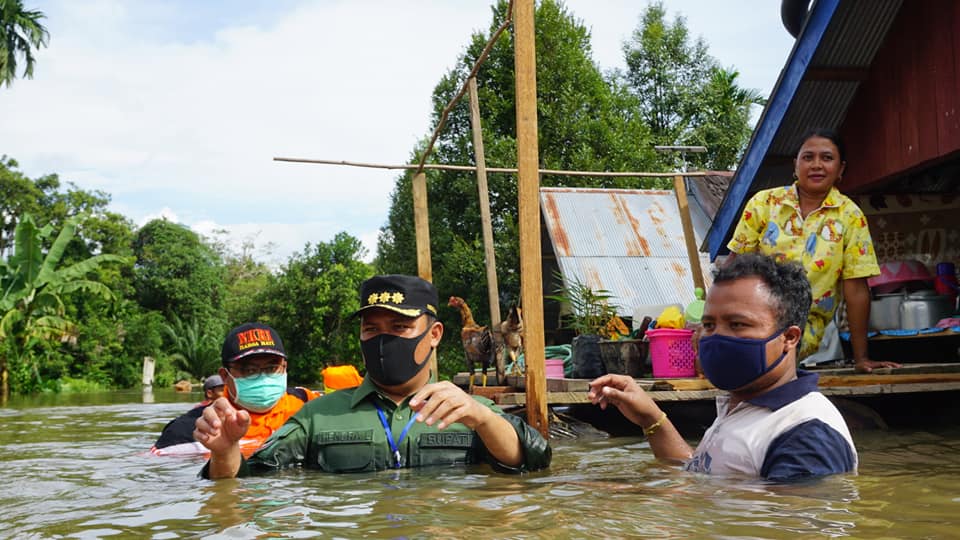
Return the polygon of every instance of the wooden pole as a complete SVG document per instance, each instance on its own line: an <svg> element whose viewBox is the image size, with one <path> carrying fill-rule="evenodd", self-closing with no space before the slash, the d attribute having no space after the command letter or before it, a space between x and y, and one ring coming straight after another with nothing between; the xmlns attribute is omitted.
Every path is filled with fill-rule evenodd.
<svg viewBox="0 0 960 540"><path fill-rule="evenodd" d="M500 312L499 295L489 198L482 134L482 127L479 108L476 77L471 77L468 82L472 131L476 166L477 181L485 259L491 329L496 336L500 339ZM496 357L496 367L498 376L504 376L504 359L502 354ZM497 384L503 384L502 380Z"/></svg>
<svg viewBox="0 0 960 540"><path fill-rule="evenodd" d="M469 165L433 164L385 164L357 162L342 160L333 160L281 157L274 157L273 161L285 162L346 166L394 170L400 169L415 170L438 170L475 171L477 167ZM539 174L544 175L577 176L615 177L640 178L656 178L673 177L675 173L663 173L624 171L583 171L544 169L540 169ZM488 173L500 173L515 174L519 171L515 168L485 167ZM699 177L706 176L706 172L698 171L685 173L686 177Z"/></svg>
<svg viewBox="0 0 960 540"><path fill-rule="evenodd" d="M417 260L418 274L424 280L432 282L432 267L430 247L430 237L428 215L428 205L426 181L425 173L421 171L414 176L412 183ZM438 368L435 350L430 359L429 368L434 378L438 378Z"/></svg>
<svg viewBox="0 0 960 540"><path fill-rule="evenodd" d="M539 197L536 67L534 0L516 0L514 8L517 147L521 290L521 302L524 308L526 384L527 423L548 437L548 419L546 401L545 350L543 311L542 257L541 244Z"/></svg>
<svg viewBox="0 0 960 540"><path fill-rule="evenodd" d="M420 172L414 176L412 183L417 260L418 275L424 280L432 282L432 270L430 246L430 237L428 215L428 204L425 172Z"/></svg>
<svg viewBox="0 0 960 540"><path fill-rule="evenodd" d="M674 176L674 188L681 220L687 252L693 279L694 286L705 290L703 275L694 232L690 215L688 200L686 194L683 174Z"/></svg>

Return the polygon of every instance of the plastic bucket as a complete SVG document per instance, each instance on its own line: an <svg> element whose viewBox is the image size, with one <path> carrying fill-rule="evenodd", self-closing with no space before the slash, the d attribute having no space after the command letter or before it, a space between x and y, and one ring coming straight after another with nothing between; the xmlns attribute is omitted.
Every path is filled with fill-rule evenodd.
<svg viewBox="0 0 960 540"><path fill-rule="evenodd" d="M545 359L545 372L547 378L564 378L564 359Z"/></svg>
<svg viewBox="0 0 960 540"><path fill-rule="evenodd" d="M692 343L693 330L683 329L672 329L666 328L647 330L646 335L650 343L650 352L653 376L657 378L679 378L696 377L695 354Z"/></svg>

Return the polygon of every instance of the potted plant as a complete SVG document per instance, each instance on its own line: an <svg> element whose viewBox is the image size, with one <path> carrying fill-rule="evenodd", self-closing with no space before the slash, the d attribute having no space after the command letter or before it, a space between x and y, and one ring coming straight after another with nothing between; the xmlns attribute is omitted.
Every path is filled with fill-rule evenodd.
<svg viewBox="0 0 960 540"><path fill-rule="evenodd" d="M609 291L601 289L595 290L575 278L565 285L562 275L555 273L555 279L562 285L555 290L556 294L547 296L548 299L560 302L565 310L562 321L564 327L573 330L576 335L573 339L571 359L572 367L571 378L591 379L606 373L600 350L601 335L608 324L616 315L616 307L609 301L614 297Z"/></svg>

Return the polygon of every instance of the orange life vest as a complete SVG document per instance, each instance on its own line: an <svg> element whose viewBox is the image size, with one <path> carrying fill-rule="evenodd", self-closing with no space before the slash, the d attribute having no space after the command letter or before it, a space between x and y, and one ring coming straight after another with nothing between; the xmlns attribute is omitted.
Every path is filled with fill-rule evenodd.
<svg viewBox="0 0 960 540"><path fill-rule="evenodd" d="M250 425L245 435L240 441L241 453L248 458L271 434L277 430L307 402L321 395L315 391L298 387L285 393L277 403L270 411L263 413L256 413L248 411L251 419ZM233 402L227 388L226 395Z"/></svg>
<svg viewBox="0 0 960 540"><path fill-rule="evenodd" d="M322 370L323 383L325 392L328 393L337 390L356 387L361 384L362 378L355 367L352 365L344 365L340 366L328 366Z"/></svg>

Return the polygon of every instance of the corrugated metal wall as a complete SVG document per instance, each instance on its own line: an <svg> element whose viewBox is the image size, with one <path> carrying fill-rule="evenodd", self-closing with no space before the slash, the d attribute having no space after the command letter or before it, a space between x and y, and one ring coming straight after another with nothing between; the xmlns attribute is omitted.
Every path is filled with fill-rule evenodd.
<svg viewBox="0 0 960 540"><path fill-rule="evenodd" d="M596 290L606 290L613 294L619 315L631 317L639 306L675 303L685 305L694 299L693 284L676 197L672 191L648 190L609 190L566 188L541 188L541 204L545 225L560 270L568 284L576 280ZM698 204L691 198L690 208L695 230L696 245L700 245L710 222ZM705 253L699 257L706 280L709 284L709 260Z"/></svg>

